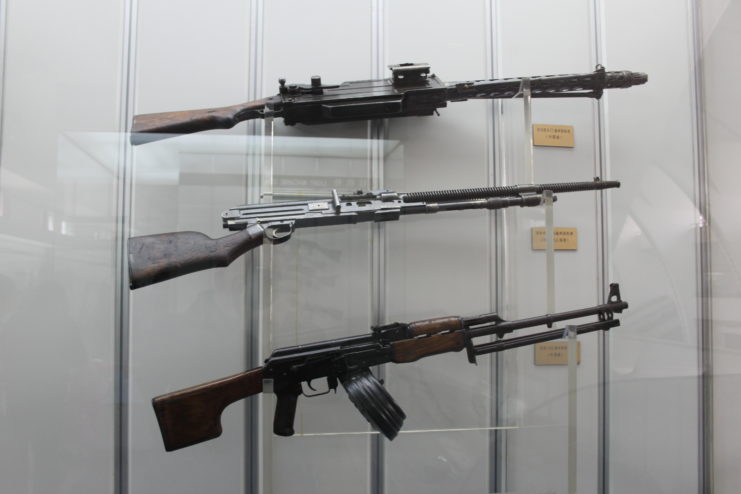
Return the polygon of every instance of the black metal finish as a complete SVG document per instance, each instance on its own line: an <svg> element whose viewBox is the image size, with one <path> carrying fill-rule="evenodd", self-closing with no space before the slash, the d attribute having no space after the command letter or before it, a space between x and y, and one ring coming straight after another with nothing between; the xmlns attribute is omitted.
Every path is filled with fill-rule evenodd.
<svg viewBox="0 0 741 494"><path fill-rule="evenodd" d="M526 336L499 340L489 343L478 345L472 347L473 354L477 356L527 346L538 343L560 339L564 337L564 329L562 328ZM579 335L601 330L606 331L612 328L620 326L620 320L611 319L609 320L579 325L576 326L576 330Z"/></svg>
<svg viewBox="0 0 741 494"><path fill-rule="evenodd" d="M447 84L431 73L429 65L420 63L405 63L391 66L392 78L386 79L351 81L336 85L323 84L320 75L311 76L309 84L287 84L284 78L279 79L278 94L251 102L218 108L136 115L132 124L131 142L136 145L182 134L232 127L241 121L271 117L283 117L285 125L328 123L412 116L425 116L434 114L450 102L478 99L511 98L520 96L520 89L525 78L517 78L469 81ZM626 71L608 73L600 65L593 73L527 77L532 96L538 98L586 97L599 99L606 88L623 88L645 83L648 79L645 74Z"/></svg>
<svg viewBox="0 0 741 494"><path fill-rule="evenodd" d="M406 417L404 412L370 371L371 367L386 363L409 363L430 356L467 350L469 361L475 363L476 356L558 338L564 333L560 329L474 346L471 340L477 336L501 334L506 331L592 315L598 315L598 321L577 326L577 333L586 333L620 326L613 313L626 309L628 304L620 299L619 287L615 284L611 288L607 303L598 306L510 322L504 321L495 313L462 318L456 316L438 317L405 324L397 323L376 327L368 334L275 350L262 367L157 397L152 400L167 450L176 449L218 437L222 433L220 418L225 407L236 401L263 392L263 380L272 380L277 399L273 430L276 435L291 436L294 432L293 424L299 395L316 396L336 390L341 381L351 401L372 426L390 440L396 437ZM320 378L327 379L327 390L319 391L312 386L313 381ZM304 384L315 393L307 394Z"/></svg>
<svg viewBox="0 0 741 494"><path fill-rule="evenodd" d="M513 196L524 194L541 194L547 190L557 193L597 190L601 190L620 187L620 181L601 181L598 177L592 182L575 182L544 184L520 185L480 188L418 192L401 194L400 196L404 202L460 200L494 197Z"/></svg>
<svg viewBox="0 0 741 494"><path fill-rule="evenodd" d="M381 433L391 441L395 438L402 426L406 415L383 386L368 369L364 369L340 377L341 382L352 402L373 428Z"/></svg>
<svg viewBox="0 0 741 494"><path fill-rule="evenodd" d="M418 86L426 86L430 71L430 64L420 63L403 63L396 65L390 65L389 67L392 72L392 82L395 87Z"/></svg>
<svg viewBox="0 0 741 494"><path fill-rule="evenodd" d="M554 323L572 319L597 315L600 321L609 320L613 319L613 313L619 313L628 308L628 304L620 299L619 284L611 284L608 300L605 304L598 305L592 308L580 309L553 314L548 314L541 316L523 319L515 321L504 321L492 323L487 323L471 328L468 334L472 338L494 334L501 337L516 330L534 326L545 325L550 328Z"/></svg>
<svg viewBox="0 0 741 494"><path fill-rule="evenodd" d="M627 71L606 72L603 66L598 65L593 73L577 75L573 74L539 76L528 78L532 97L537 98L576 97L601 98L604 89L619 88L626 88L647 83L647 74ZM449 99L455 101L466 99L477 99L510 98L518 96L522 86L522 78L505 79L456 83L449 85Z"/></svg>
<svg viewBox="0 0 741 494"><path fill-rule="evenodd" d="M327 390L336 390L339 380L345 388L352 402L369 422L389 439L395 437L403 423L405 415L379 381L370 373L369 368L394 361L394 343L414 341L424 346L437 336L460 331L464 339L469 361L475 364L476 356L560 338L564 330L551 330L519 338L501 339L491 343L473 345L472 339L483 336L496 335L500 338L514 330L545 325L550 327L557 322L597 315L598 321L579 325L576 331L581 334L620 326L614 315L628 308L628 303L621 299L619 285L611 283L608 299L605 303L596 306L506 322L496 312L464 318L451 317L418 322L411 324L393 323L373 328L371 333L279 349L275 350L265 362L263 369L264 377L273 379L280 406L276 411L274 430L282 436L293 429L286 421L295 410L295 399L300 392L300 383L306 382L312 390L311 382L317 379L327 378ZM425 326L424 331L416 332L411 328ZM429 355L440 352L436 350Z"/></svg>
<svg viewBox="0 0 741 494"><path fill-rule="evenodd" d="M304 124L316 124L365 119L431 115L451 101L464 101L468 99L497 99L518 97L523 78L470 81L446 84L431 72L428 63L405 63L389 66L393 74L391 79L351 81L336 85L321 85L321 78L314 76L310 85L290 84L286 86L284 78L280 80L279 95L268 102L274 116L283 117L285 125ZM602 66L598 66L593 73L538 76L529 78L532 96L536 98L583 97L599 99L605 89L629 87L647 82L646 74L627 71L607 72Z"/></svg>

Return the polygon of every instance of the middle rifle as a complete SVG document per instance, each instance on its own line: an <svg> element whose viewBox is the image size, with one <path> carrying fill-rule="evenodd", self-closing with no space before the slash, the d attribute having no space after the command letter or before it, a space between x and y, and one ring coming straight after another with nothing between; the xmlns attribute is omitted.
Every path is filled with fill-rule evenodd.
<svg viewBox="0 0 741 494"><path fill-rule="evenodd" d="M532 207L542 205L544 191L551 191L556 194L581 191L592 191L620 187L619 181L603 181L597 178L593 181L519 185L406 193L384 190L341 195L332 189L330 197L305 201L282 202L246 205L232 208L222 213L223 227L238 232L214 240L203 233L188 231L131 237L128 242L130 288L134 289L210 268L227 266L238 257L262 244L265 239L275 244L288 240L297 228L344 224L397 220L403 215L474 209L496 210L515 206Z"/></svg>

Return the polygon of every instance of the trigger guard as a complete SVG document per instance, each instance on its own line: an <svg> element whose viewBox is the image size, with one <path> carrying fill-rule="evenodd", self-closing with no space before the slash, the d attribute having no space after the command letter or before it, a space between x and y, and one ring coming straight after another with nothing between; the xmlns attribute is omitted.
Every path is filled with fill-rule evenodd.
<svg viewBox="0 0 741 494"><path fill-rule="evenodd" d="M294 226L293 222L288 224L282 224L270 226L266 227L265 231L265 235L271 242L275 244L279 244L284 242L288 240L291 236L294 230Z"/></svg>

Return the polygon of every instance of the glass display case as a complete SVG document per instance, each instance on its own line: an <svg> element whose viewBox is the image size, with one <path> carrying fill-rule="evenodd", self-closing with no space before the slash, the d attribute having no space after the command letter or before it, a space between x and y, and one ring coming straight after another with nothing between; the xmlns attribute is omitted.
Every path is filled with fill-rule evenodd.
<svg viewBox="0 0 741 494"><path fill-rule="evenodd" d="M733 89L741 74L733 56L741 10L732 2L499 1L429 2L414 0L312 3L225 0L214 4L157 0L115 0L114 6L79 0L70 5L51 2L1 2L0 238L2 242L0 356L0 491L25 493L138 492L353 493L632 493L735 492L739 438L734 423L739 367L736 308L740 286L733 244L737 229L734 158L739 144L738 97ZM618 283L630 309L619 315L620 327L561 341L544 366L532 345L482 357L472 366L462 351L372 369L407 415L398 437L389 442L369 425L343 391L299 399L293 437L272 434L275 396L270 390L225 408L220 438L166 453L151 402L153 397L260 366L274 349L367 333L374 325L495 312L508 321L604 303L611 283ZM389 77L389 64L424 61L443 82L591 72L595 66L648 73L647 85L606 91L601 98L521 98L452 102L437 115L290 127L276 117L132 146L129 132L134 114L227 106L276 94L279 78L306 85L316 73L327 83ZM591 181L594 177L621 181L620 189L557 195L554 205L403 216L398 220L299 229L287 243L265 243L223 268L206 270L130 291L127 240L133 236L193 230L214 238L226 235L220 213L237 205L323 198L338 193L386 189L407 192L534 183ZM573 146L532 145L532 127L569 125ZM574 238L565 248L536 247L536 238L548 224ZM540 332L539 326L505 338Z"/></svg>

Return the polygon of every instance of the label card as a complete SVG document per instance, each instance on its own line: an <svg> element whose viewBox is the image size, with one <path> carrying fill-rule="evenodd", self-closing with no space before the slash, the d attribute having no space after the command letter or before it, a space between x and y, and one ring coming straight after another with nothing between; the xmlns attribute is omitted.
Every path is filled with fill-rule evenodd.
<svg viewBox="0 0 741 494"><path fill-rule="evenodd" d="M555 341L553 342L549 342L539 343L535 345L535 365L568 365L568 341ZM576 353L577 355L577 364L580 364L581 360L581 342L577 341Z"/></svg>
<svg viewBox="0 0 741 494"><path fill-rule="evenodd" d="M577 250L577 228L573 227L554 227L554 250ZM532 250L546 250L546 227L535 227L531 229L531 236Z"/></svg>
<svg viewBox="0 0 741 494"><path fill-rule="evenodd" d="M569 125L535 124L533 124L533 144L536 146L563 147L574 148L574 127Z"/></svg>

